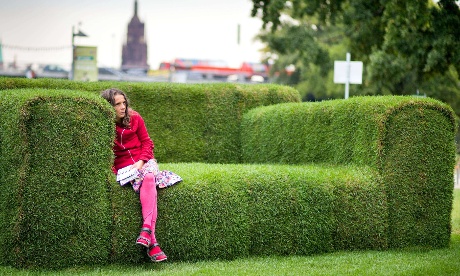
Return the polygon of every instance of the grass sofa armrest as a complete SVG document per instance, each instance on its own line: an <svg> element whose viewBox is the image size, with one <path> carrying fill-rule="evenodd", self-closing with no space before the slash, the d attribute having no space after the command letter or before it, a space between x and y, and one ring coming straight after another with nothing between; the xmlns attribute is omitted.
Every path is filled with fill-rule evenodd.
<svg viewBox="0 0 460 276"><path fill-rule="evenodd" d="M111 204L107 195L107 179L113 159L111 148L114 138L113 111L109 104L100 97L93 94L76 91L60 90L26 89L20 90L0 91L0 180L0 263L19 267L31 267L40 266L49 268L88 263L105 263L110 251Z"/></svg>
<svg viewBox="0 0 460 276"><path fill-rule="evenodd" d="M413 97L390 96L380 97L356 97L345 100L335 100L316 103L298 103L282 104L256 108L245 114L242 124L242 153L244 162L298 164L311 163L350 164L371 166L378 171L383 180L388 201L390 247L402 247L414 245L429 245L441 248L449 243L450 231L450 219L453 184L453 169L455 162L455 139L456 126L454 113L449 106L433 99Z"/></svg>

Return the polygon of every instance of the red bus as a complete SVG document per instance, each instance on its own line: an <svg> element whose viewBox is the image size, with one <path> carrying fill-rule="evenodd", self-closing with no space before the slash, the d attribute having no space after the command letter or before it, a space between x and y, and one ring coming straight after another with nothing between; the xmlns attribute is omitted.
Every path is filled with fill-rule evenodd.
<svg viewBox="0 0 460 276"><path fill-rule="evenodd" d="M196 76L200 74L202 78L213 79L226 79L231 78L249 81L256 79L257 76L257 82L266 81L268 78L268 73L269 69L268 66L262 63L248 62L243 62L241 66L238 68L229 67L226 62L219 60L212 60L190 59L178 58L171 62L162 62L159 69L162 70L187 71Z"/></svg>

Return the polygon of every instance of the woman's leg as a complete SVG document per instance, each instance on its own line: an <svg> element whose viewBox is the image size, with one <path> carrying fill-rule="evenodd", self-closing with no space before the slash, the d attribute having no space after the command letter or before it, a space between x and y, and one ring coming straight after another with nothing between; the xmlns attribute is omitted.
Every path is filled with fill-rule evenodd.
<svg viewBox="0 0 460 276"><path fill-rule="evenodd" d="M157 215L157 192L155 180L153 173L147 173L144 177L140 190L140 199L142 210L143 220L143 227L150 228L151 230L151 242L148 248L147 253L151 260L155 262L159 262L163 261L167 259L167 257L161 249L158 244L156 240L155 234L155 230Z"/></svg>
<svg viewBox="0 0 460 276"><path fill-rule="evenodd" d="M143 227L147 227L151 229L151 244L156 243L155 233L155 229L157 216L157 192L155 180L153 173L147 173L144 177L142 184L140 188L140 201L142 209L143 223Z"/></svg>

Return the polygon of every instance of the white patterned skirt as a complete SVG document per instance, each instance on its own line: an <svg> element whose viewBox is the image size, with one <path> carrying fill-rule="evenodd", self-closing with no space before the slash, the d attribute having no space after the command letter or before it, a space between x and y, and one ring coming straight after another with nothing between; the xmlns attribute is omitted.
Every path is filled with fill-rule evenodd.
<svg viewBox="0 0 460 276"><path fill-rule="evenodd" d="M139 193L140 188L142 184L144 178L147 173L153 173L155 177L155 183L158 188L166 188L178 183L182 181L182 178L178 175L168 170L164 170L160 171L157 163L155 159L151 159L143 165L142 169L139 170L139 175L135 179L131 181L132 186L135 192Z"/></svg>

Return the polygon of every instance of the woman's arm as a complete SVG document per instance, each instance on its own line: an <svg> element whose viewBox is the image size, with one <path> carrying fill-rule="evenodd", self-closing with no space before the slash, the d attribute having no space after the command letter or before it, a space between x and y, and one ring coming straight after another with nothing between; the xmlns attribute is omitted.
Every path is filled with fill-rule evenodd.
<svg viewBox="0 0 460 276"><path fill-rule="evenodd" d="M138 163L142 165L149 160L154 158L154 145L152 140L149 135L144 122L143 118L139 115L140 116L136 116L138 121L138 126L136 132L138 138L141 143L141 153L139 159L139 161L135 163L137 164Z"/></svg>

